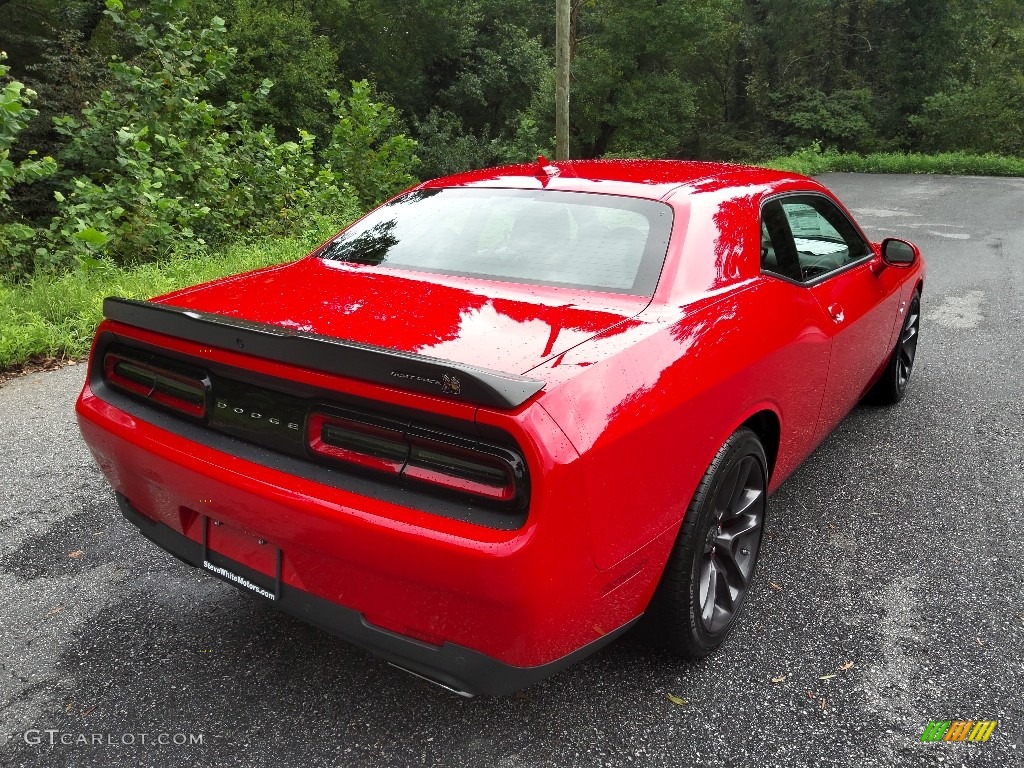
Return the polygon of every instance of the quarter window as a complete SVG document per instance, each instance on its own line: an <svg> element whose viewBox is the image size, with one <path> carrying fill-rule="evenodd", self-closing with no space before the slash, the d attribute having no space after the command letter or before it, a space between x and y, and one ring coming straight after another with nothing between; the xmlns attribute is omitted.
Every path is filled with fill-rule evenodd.
<svg viewBox="0 0 1024 768"><path fill-rule="evenodd" d="M831 201L816 195L786 196L770 201L762 207L761 244L761 266L763 271L781 275L800 282L808 282L838 270L870 254L870 247L861 237L851 222Z"/></svg>

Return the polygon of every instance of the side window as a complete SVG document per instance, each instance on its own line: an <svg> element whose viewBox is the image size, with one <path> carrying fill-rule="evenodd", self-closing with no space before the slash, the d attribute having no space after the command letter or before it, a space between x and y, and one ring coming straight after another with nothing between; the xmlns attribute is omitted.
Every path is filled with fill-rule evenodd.
<svg viewBox="0 0 1024 768"><path fill-rule="evenodd" d="M762 270L802 282L812 281L862 258L870 253L870 248L861 238L846 216L830 201L823 197L809 195L805 196L790 196L768 202L762 207Z"/></svg>

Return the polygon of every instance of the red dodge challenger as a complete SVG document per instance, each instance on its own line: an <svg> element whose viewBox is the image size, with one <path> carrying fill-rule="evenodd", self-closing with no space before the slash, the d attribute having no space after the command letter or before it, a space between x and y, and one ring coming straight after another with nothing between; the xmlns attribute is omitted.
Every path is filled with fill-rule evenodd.
<svg viewBox="0 0 1024 768"><path fill-rule="evenodd" d="M147 302L107 298L77 410L81 431L125 515L149 540L183 560L410 671L462 694L504 694L536 682L591 653L644 617L656 639L685 657L706 656L727 638L751 584L770 494L863 397L895 404L905 393L917 348L924 263L915 245L896 238L873 245L831 192L806 177L741 166L671 161L585 161L548 164L542 157L534 164L476 171L424 183L377 208L299 261L172 292Z"/></svg>

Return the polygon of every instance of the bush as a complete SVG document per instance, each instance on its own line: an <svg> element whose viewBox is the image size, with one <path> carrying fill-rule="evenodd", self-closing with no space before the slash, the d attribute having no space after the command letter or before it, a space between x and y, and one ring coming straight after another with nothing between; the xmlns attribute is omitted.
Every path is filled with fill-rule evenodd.
<svg viewBox="0 0 1024 768"><path fill-rule="evenodd" d="M921 113L910 117L910 124L920 131L924 148L934 151L963 150L980 153L1022 154L1024 149L1024 74L1016 74L978 85L966 85L932 95L925 100Z"/></svg>
<svg viewBox="0 0 1024 768"><path fill-rule="evenodd" d="M395 131L396 109L372 100L372 89L366 80L352 82L352 94L344 101L338 91L330 90L327 94L336 118L329 145L324 152L324 157L334 171L349 184L364 207L370 207L413 184L416 180L410 173L418 162L415 153L417 142Z"/></svg>
<svg viewBox="0 0 1024 768"><path fill-rule="evenodd" d="M114 295L141 299L219 277L291 260L304 254L348 221L344 219L325 229L309 230L301 237L264 239L248 244L237 244L201 257L174 256L163 262L120 267L105 259L91 270L78 270L61 274L39 273L16 285L0 284L0 371L16 367L35 359L74 359L86 355L101 317L103 297Z"/></svg>
<svg viewBox="0 0 1024 768"><path fill-rule="evenodd" d="M0 133L0 276L17 279L24 276L38 234L35 228L21 217L10 204L10 192L15 185L35 182L56 172L56 163L52 157L35 158L36 153L30 151L27 158L16 164L10 159L11 150L20 134L38 112L29 106L36 94L19 81L8 78L9 67L3 63L7 58L5 52L0 52Z"/></svg>
<svg viewBox="0 0 1024 768"><path fill-rule="evenodd" d="M218 91L235 100L242 100L244 93L256 90L264 79L271 79L275 84L267 100L257 105L256 123L273 125L280 140L290 139L305 130L322 137L329 135L332 115L324 100L324 92L338 84L337 58L340 46L320 29L311 16L317 1L299 3L262 0L188 0L194 17L205 12L204 19L218 13L228 19L228 43L238 51L231 75Z"/></svg>
<svg viewBox="0 0 1024 768"><path fill-rule="evenodd" d="M293 232L297 228L349 218L361 207L372 204L415 182L409 171L416 164L415 143L395 130L395 109L374 101L367 81L354 82L348 99L333 90L326 95L336 120L329 143L318 158L313 134L300 130L297 141L280 142L271 127L255 127L253 117L265 104L273 84L268 79L242 102L218 102L212 96L234 67L237 52L226 44L225 21L216 17L198 33L189 29L174 0L154 0L149 10L124 12L121 0L107 0L107 15L140 52L130 60L114 60L108 65L114 88L105 91L77 117L59 118L56 128L70 139L64 153L67 163L85 171L70 182L65 192L57 191L58 211L49 231L49 247L40 251L35 267L54 268L76 263L93 268L101 256L121 263L156 260L177 253L197 253L246 236Z"/></svg>
<svg viewBox="0 0 1024 768"><path fill-rule="evenodd" d="M416 123L416 131L420 145L421 172L424 178L432 178L484 167L534 161L539 154L552 153L551 149L542 147L538 138L538 126L530 116L524 113L518 116L516 132L511 136L480 136L465 129L461 120L457 114L433 108L425 119Z"/></svg>
<svg viewBox="0 0 1024 768"><path fill-rule="evenodd" d="M848 149L865 149L864 144L873 140L871 122L874 116L871 91L866 88L837 90L827 94L820 90L794 86L771 94L767 98L771 119L784 128L785 141L789 147L797 146L809 140L819 139L829 144Z"/></svg>
<svg viewBox="0 0 1024 768"><path fill-rule="evenodd" d="M841 153L833 149L822 150L817 142L808 147L797 151L790 155L765 161L759 164L765 167L808 175L835 172L912 174L920 173L962 175L1011 176L1024 176L1024 158L1001 155L993 153L975 154L964 152L950 152L933 154L915 153L872 153L865 155L854 153Z"/></svg>
<svg viewBox="0 0 1024 768"><path fill-rule="evenodd" d="M57 129L70 139L65 153L68 163L86 171L71 182L67 194L57 192L58 212L51 227L51 243L36 266L63 266L73 259L90 266L98 256L109 256L122 263L163 258L172 253L192 253L247 235L289 231L300 218L350 214L355 206L354 195L338 175L314 159L313 137L302 132L298 142L279 143L270 128L255 128L249 118L253 105L265 100L272 85L268 80L244 102L214 103L209 94L231 73L236 51L225 44L225 22L216 17L199 33L188 30L175 2L157 0L146 14L136 9L125 14L121 0L107 0L107 14L140 51L132 61L113 60L109 66L114 89L103 92L94 105L84 108L80 116L57 119Z"/></svg>

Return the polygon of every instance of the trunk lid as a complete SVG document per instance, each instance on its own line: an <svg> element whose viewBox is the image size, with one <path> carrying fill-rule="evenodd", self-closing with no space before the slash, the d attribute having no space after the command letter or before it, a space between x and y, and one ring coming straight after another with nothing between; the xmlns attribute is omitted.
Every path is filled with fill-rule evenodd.
<svg viewBox="0 0 1024 768"><path fill-rule="evenodd" d="M154 299L159 303L252 321L417 355L422 355L506 373L522 374L642 311L651 300L641 297L432 274L327 261L311 257L296 262L190 288Z"/></svg>

